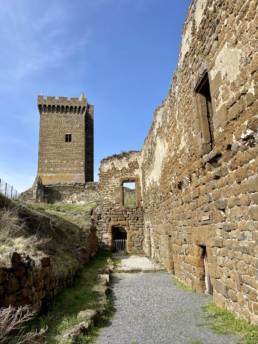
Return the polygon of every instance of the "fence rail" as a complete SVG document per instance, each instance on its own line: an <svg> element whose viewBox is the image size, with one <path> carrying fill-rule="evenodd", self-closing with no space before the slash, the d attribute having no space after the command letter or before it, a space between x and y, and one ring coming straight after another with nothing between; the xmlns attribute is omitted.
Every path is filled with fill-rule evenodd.
<svg viewBox="0 0 258 344"><path fill-rule="evenodd" d="M113 243L113 247L114 251L118 252L121 251L126 251L126 239L115 239Z"/></svg>
<svg viewBox="0 0 258 344"><path fill-rule="evenodd" d="M1 194L10 199L17 199L19 197L20 193L11 185L6 182L2 179L0 177L0 194Z"/></svg>

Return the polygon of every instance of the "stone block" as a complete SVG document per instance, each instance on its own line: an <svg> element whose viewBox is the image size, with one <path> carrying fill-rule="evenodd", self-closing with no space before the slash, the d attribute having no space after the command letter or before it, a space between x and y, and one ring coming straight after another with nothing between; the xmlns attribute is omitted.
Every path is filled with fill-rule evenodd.
<svg viewBox="0 0 258 344"><path fill-rule="evenodd" d="M15 252L13 252L11 256L11 263L13 268L14 266L14 268L20 265L22 261L22 257L19 253Z"/></svg>
<svg viewBox="0 0 258 344"><path fill-rule="evenodd" d="M254 221L258 221L258 206L251 206L249 209L249 213L250 219Z"/></svg>
<svg viewBox="0 0 258 344"><path fill-rule="evenodd" d="M45 257L41 258L41 265L43 268L48 267L52 264L51 263L50 257Z"/></svg>
<svg viewBox="0 0 258 344"><path fill-rule="evenodd" d="M95 323L96 320L98 315L97 311L92 309L88 309L86 310L80 311L77 316L77 319L88 323L90 322Z"/></svg>
<svg viewBox="0 0 258 344"><path fill-rule="evenodd" d="M16 278L12 275L10 275L7 280L6 284L5 284L8 291L8 293L13 293L17 291L19 289L20 285L18 279Z"/></svg>
<svg viewBox="0 0 258 344"><path fill-rule="evenodd" d="M228 297L228 289L225 284L222 283L224 282L217 280L216 280L214 284L214 288L216 291L218 293L222 295L226 298Z"/></svg>
<svg viewBox="0 0 258 344"><path fill-rule="evenodd" d="M66 340L64 341L71 340L73 343L76 342L77 338L82 335L86 335L87 334L90 327L91 327L92 324L93 323L84 321L80 323L65 331L65 332L62 336L62 340Z"/></svg>

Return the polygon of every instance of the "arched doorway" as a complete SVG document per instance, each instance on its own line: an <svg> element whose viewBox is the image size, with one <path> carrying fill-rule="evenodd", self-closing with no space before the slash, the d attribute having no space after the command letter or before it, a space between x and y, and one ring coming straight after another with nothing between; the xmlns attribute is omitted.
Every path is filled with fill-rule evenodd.
<svg viewBox="0 0 258 344"><path fill-rule="evenodd" d="M118 252L121 251L126 252L127 250L127 234L126 230L122 227L118 226L114 226L113 228L112 226L112 249L114 252Z"/></svg>

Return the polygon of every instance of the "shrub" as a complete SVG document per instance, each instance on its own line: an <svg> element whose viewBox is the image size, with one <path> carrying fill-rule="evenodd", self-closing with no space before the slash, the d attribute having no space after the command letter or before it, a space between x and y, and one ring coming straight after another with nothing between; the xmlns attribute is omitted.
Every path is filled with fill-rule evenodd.
<svg viewBox="0 0 258 344"><path fill-rule="evenodd" d="M27 331L28 322L32 320L36 313L31 310L29 306L24 306L16 308L9 306L9 307L0 309L0 344L36 344L43 343L44 334L46 331L46 329L42 329L39 331Z"/></svg>

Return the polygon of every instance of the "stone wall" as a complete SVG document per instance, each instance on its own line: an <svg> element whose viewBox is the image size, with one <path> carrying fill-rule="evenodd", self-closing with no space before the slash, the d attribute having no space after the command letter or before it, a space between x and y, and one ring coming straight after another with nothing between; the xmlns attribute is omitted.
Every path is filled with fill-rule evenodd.
<svg viewBox="0 0 258 344"><path fill-rule="evenodd" d="M96 253L98 249L96 230L90 225L86 228L77 228L77 226L67 221L32 211L24 206L18 206L0 195L0 220L5 211L7 215L14 211L17 218L16 227L11 229L14 232L9 234L9 238L16 238L16 247L11 247L8 252L3 254L6 244L3 239L5 234L3 229L2 238L2 251L0 257L0 307L6 307L10 305L17 306L29 304L38 310L43 306L49 302L49 300L61 290L71 284L75 276L80 270ZM24 248L25 242L27 238L33 238L31 245L30 252ZM10 229L12 225L10 222Z"/></svg>
<svg viewBox="0 0 258 344"><path fill-rule="evenodd" d="M22 193L19 198L21 200L24 202L41 202L54 203L58 202L69 203L80 203L80 204L92 202L99 202L100 196L97 182L88 182L85 184L67 184L43 185L38 182L38 178L34 181L33 187Z"/></svg>
<svg viewBox="0 0 258 344"><path fill-rule="evenodd" d="M44 198L46 202L53 203L57 202L72 203L81 203L98 202L100 197L98 189L98 182L89 182L85 184L73 184L71 185L67 184L57 185L59 184L48 186L44 186Z"/></svg>
<svg viewBox="0 0 258 344"><path fill-rule="evenodd" d="M159 260L182 281L201 292L207 291L207 279L211 285L209 292L213 294L215 303L232 311L238 316L258 324L258 158L257 76L258 56L255 52L255 39L257 12L257 2L253 0L224 1L220 0L198 0L192 2L184 28L181 50L178 66L173 78L172 86L164 102L155 112L153 124L144 144L141 157L141 185L144 210L144 248L146 253Z"/></svg>
<svg viewBox="0 0 258 344"><path fill-rule="evenodd" d="M97 242L95 234L93 231L89 237L88 236L87 246L80 250L78 257L78 263L76 268L68 270L62 273L62 275L57 275L55 271L56 269L49 256L44 257L38 260L32 259L28 255L15 252L11 255L9 264L3 263L0 260L0 307L6 307L10 305L17 307L23 305L31 305L38 310L52 299L58 292L72 284L74 278L82 266L89 262L90 258L97 252Z"/></svg>
<svg viewBox="0 0 258 344"><path fill-rule="evenodd" d="M38 100L38 107L40 114L40 134L39 145L38 174L41 178L43 185L82 183L93 180L93 106L89 104L84 96L79 98L51 97L45 98L39 95ZM65 139L67 135L71 135L70 138Z"/></svg>
<svg viewBox="0 0 258 344"><path fill-rule="evenodd" d="M142 253L143 231L143 210L141 204L141 195L139 179L140 175L139 168L140 152L129 152L114 156L101 160L100 172L99 189L101 197L99 206L94 211L94 220L97 231L97 235L101 246L112 248L112 232L114 228L121 227L127 231L127 251L130 253L135 252ZM136 206L131 208L124 206L123 197L123 191L122 184L127 181L136 181Z"/></svg>

